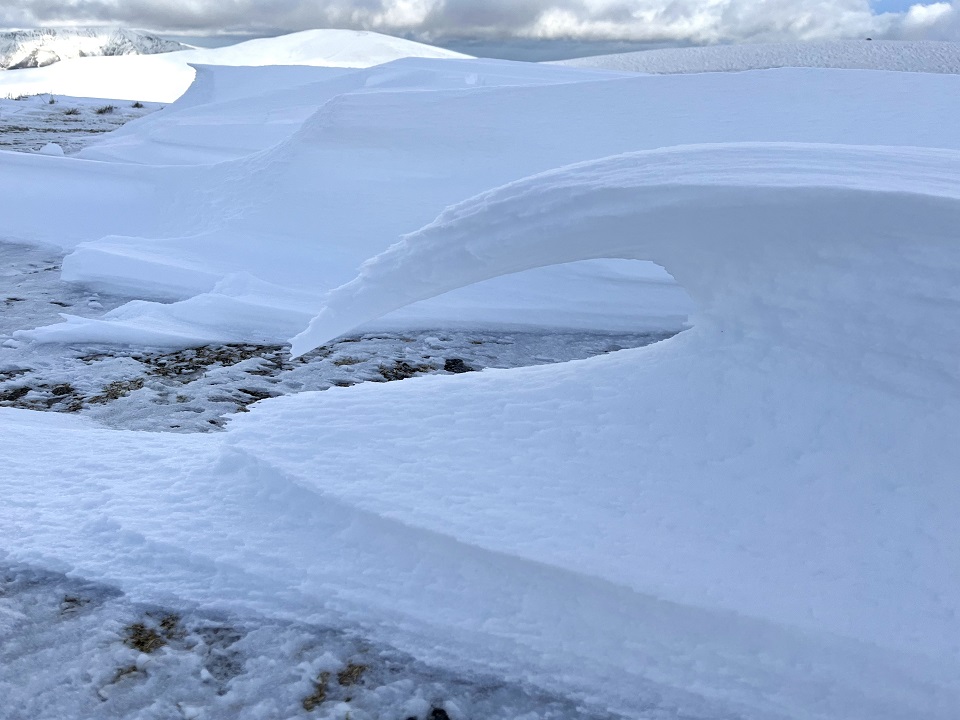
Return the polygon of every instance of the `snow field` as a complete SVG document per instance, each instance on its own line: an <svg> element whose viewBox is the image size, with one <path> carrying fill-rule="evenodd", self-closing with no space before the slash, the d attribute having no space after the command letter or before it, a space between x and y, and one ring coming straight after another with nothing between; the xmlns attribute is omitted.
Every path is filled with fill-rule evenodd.
<svg viewBox="0 0 960 720"><path fill-rule="evenodd" d="M29 563L120 588L132 601L350 629L461 678L490 673L568 700L559 715L610 713L631 718L953 720L960 705L957 442L960 171L955 74L808 69L633 77L564 68L472 60L407 59L356 71L257 69L241 91L245 70L206 69L180 105L127 128L80 158L0 155L0 191L16 200L2 221L4 237L59 244L66 252L63 279L142 298L99 315L14 333L10 352L94 342L155 346L292 340L297 355L361 328L603 329L612 332L692 328L656 345L546 366L436 375L266 399L230 421L224 433L175 435L103 428L89 418L0 409L0 537L12 563ZM356 707L321 703L320 714L344 717ZM297 682L328 668L314 657Z"/></svg>
<svg viewBox="0 0 960 720"><path fill-rule="evenodd" d="M560 61L555 64L573 67L659 74L718 72L730 72L789 67L880 70L910 72L960 74L960 47L954 42L922 41L846 40L844 41L736 45L662 49L587 57Z"/></svg>

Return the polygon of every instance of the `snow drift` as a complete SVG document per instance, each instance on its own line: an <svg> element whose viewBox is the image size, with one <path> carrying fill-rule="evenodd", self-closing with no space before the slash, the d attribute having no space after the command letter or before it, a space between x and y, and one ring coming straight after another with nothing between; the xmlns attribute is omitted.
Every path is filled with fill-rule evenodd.
<svg viewBox="0 0 960 720"><path fill-rule="evenodd" d="M360 279L336 292L298 350L399 304L493 275L587 257L653 257L676 274L699 304L695 328L659 345L566 364L308 393L262 402L220 435L188 438L102 430L73 418L36 418L22 412L0 412L4 436L1 520L14 558L50 563L151 596L167 594L326 622L356 622L406 648L465 667L490 667L630 716L895 720L916 716L951 720L960 701L956 546L960 545L958 467L957 275L960 259L955 230L960 214L960 153L952 150L764 144L678 148L623 155L539 174L461 203L366 266Z"/></svg>
<svg viewBox="0 0 960 720"><path fill-rule="evenodd" d="M53 29L19 30L0 32L0 69L11 70L44 67L60 61L95 56L145 55L187 50L188 46L149 34L127 29L108 30L92 28L76 28L72 29Z"/></svg>
<svg viewBox="0 0 960 720"><path fill-rule="evenodd" d="M99 160L0 154L3 235L70 248L65 276L177 302L132 302L96 322L82 319L17 335L20 339L175 344L291 336L322 309L293 347L299 352L410 302L420 317L391 315L400 324L448 321L470 306L501 323L538 308L537 320L621 323L670 318L692 304L650 259L671 272L693 298L694 326L666 343L559 365L368 384L263 401L218 434L189 437L107 430L75 417L0 410L0 537L11 558L118 584L131 594L354 628L460 670L497 672L630 717L844 720L954 719L960 702L959 444L960 148L957 76L811 69L630 79L553 66L421 59L354 71L278 69L211 71L176 110L101 146ZM532 302L542 290L555 293L546 306Z"/></svg>

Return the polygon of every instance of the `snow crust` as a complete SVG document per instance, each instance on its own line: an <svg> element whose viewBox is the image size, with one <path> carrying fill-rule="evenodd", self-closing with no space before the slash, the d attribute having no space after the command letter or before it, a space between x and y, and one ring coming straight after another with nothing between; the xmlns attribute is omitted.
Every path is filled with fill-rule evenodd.
<svg viewBox="0 0 960 720"><path fill-rule="evenodd" d="M713 72L729 72L788 67L803 67L878 70L960 74L960 44L952 42L863 40L820 42L757 44L663 49L605 55L557 61L561 65L576 67L659 74Z"/></svg>

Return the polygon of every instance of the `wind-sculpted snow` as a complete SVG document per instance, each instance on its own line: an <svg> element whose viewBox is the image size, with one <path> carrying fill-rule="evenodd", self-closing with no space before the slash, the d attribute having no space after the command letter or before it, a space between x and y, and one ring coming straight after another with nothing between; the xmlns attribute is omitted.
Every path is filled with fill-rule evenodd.
<svg viewBox="0 0 960 720"><path fill-rule="evenodd" d="M416 378L266 399L208 436L110 430L83 417L0 408L0 550L6 563L27 563L118 586L134 600L354 629L466 678L482 670L583 703L585 716L766 720L955 720L960 701L960 484L959 252L960 134L955 117L960 79L950 75L801 70L601 80L554 66L416 60L356 72L292 73L259 71L212 71L175 112L153 115L141 140L103 145L103 160L0 154L3 236L72 249L63 274L88 288L113 287L175 302L137 302L4 340L4 351L31 351L21 340L172 345L289 336L327 305L294 346L298 353L377 316L396 325L533 321L546 327L681 321L694 302L693 328L656 345L556 365ZM289 647L304 665L261 675L257 689L279 674L319 695L323 647ZM238 368L209 377L211 402L235 390L253 399L275 376L244 384ZM82 390L62 378L44 388L13 387L12 395L56 404ZM276 716L254 694L228 717ZM90 676L122 679L129 647ZM26 616L5 600L0 622L12 634ZM188 715L170 690L150 711ZM330 703L319 714L364 718L360 708ZM148 676L141 697L158 684L148 657L131 668ZM164 387L137 376L142 401ZM5 377L21 378L29 367L6 366ZM114 301L89 294L88 309ZM80 687L89 673L72 663ZM255 129L272 116L280 128Z"/></svg>
<svg viewBox="0 0 960 720"><path fill-rule="evenodd" d="M596 258L649 259L667 268L698 304L697 324L752 335L770 327L779 341L822 346L833 340L854 351L862 340L871 348L886 335L907 346L903 350L949 371L954 340L947 333L957 295L952 272L960 268L960 245L945 227L960 214L960 152L909 148L758 144L684 147L629 154L546 173L485 193L445 211L436 221L364 264L360 277L331 293L322 312L294 342L294 354L303 353L355 326L410 303L491 278L552 264ZM867 322L872 313L888 306L883 323ZM853 258L885 272L852 267ZM918 288L925 288L923 304L914 297ZM926 302L943 304L924 313ZM860 326L850 335L850 323Z"/></svg>
<svg viewBox="0 0 960 720"><path fill-rule="evenodd" d="M466 62L438 62L432 59L407 58L384 67L361 69L314 67L262 67L196 66L197 77L189 91L161 116L120 129L78 155L89 159L157 164L202 164L240 158L270 148L288 139L325 104L341 94L456 89L466 90L504 86L545 85L609 77L606 73L589 70L561 70L523 63L477 60Z"/></svg>
<svg viewBox="0 0 960 720"><path fill-rule="evenodd" d="M413 59L319 79L316 84L237 100L154 115L141 137L134 132L105 143L101 155L145 163L140 169L117 163L85 163L86 184L58 189L58 214L44 213L41 189L35 205L12 203L4 218L12 236L33 235L69 247L85 239L64 261L65 278L178 303L130 306L97 322L78 321L31 332L28 339L74 342L128 340L138 324L149 337L171 344L234 341L280 342L321 305L323 293L349 280L361 262L436 216L440 210L486 189L559 166L624 152L701 142L791 141L960 148L958 124L942 121L956 114L960 77L948 75L810 70L598 79L579 70L512 63ZM490 328L512 324L616 330L681 326L690 304L681 292L671 295L650 265L624 263L611 283L610 261L593 265L597 284L569 283L574 270L552 267L536 277L503 278L495 289L476 286L408 311L419 328L443 326L466 314ZM0 165L0 188L10 188L8 197L21 196L24 173ZM178 155L185 164L233 155L231 162L185 168L151 166ZM139 178L144 189L127 199L135 187L126 178ZM65 159L60 167L79 173L76 161ZM292 133L272 148L262 146L286 132ZM128 209L135 201L146 208L137 216ZM27 158L16 162L22 166L50 158ZM239 158L245 146L263 149ZM92 214L90 194L100 197Z"/></svg>
<svg viewBox="0 0 960 720"><path fill-rule="evenodd" d="M84 57L97 56L115 56L155 54L186 50L188 46L136 31L125 29L74 28L70 29L48 29L0 31L0 70L11 70L43 67L57 62Z"/></svg>
<svg viewBox="0 0 960 720"><path fill-rule="evenodd" d="M955 549L960 545L960 491L955 483L960 451L952 438L960 418L958 314L960 152L938 150L787 145L680 148L619 156L535 176L463 202L366 265L358 279L331 294L326 309L293 345L298 353L400 305L497 275L552 263L596 257L645 258L661 263L681 281L699 306L693 329L657 346L553 368L486 374L454 383L421 381L371 396L301 396L273 402L235 425L234 442L268 448L276 466L353 505L453 536L463 542L606 580L683 604L721 607L747 616L842 635L956 668L960 655ZM325 429L322 449L304 455L283 439L317 424ZM343 449L359 426L371 440Z"/></svg>
<svg viewBox="0 0 960 720"><path fill-rule="evenodd" d="M194 79L193 65L238 66L315 66L339 68L365 68L407 57L453 59L470 57L455 52L378 33L332 29L323 29L294 33L272 38L262 38L214 49L195 48L157 55L117 57L83 57L56 63L47 67L31 68L0 75L0 94L53 94L73 96L163 102L173 102L187 91Z"/></svg>
<svg viewBox="0 0 960 720"><path fill-rule="evenodd" d="M0 522L12 559L47 563L151 597L168 594L323 622L356 622L389 641L465 669L486 667L633 717L843 718L849 720L953 719L960 699L960 575L954 555L960 545L958 467L957 287L960 153L949 150L780 144L674 148L619 156L537 175L465 201L366 266L360 280L330 295L328 308L298 349L399 304L498 274L587 257L653 257L677 275L700 306L693 329L658 345L555 366L417 379L272 399L233 421L226 433L200 438L103 430L74 418L40 418L15 410L0 413L3 435Z"/></svg>

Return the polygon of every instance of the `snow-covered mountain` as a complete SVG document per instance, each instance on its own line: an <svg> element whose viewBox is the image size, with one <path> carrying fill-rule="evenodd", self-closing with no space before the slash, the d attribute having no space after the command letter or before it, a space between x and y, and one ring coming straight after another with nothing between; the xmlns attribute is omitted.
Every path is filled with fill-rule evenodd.
<svg viewBox="0 0 960 720"><path fill-rule="evenodd" d="M469 56L425 44L372 32L331 29L317 29L268 38L256 39L216 49L197 48L144 56L78 58L46 67L27 69L17 73L0 74L0 96L47 94L161 102L172 102L182 95L195 79L195 71L192 65L247 66L297 65L342 68L365 68L404 58L463 59Z"/></svg>
<svg viewBox="0 0 960 720"><path fill-rule="evenodd" d="M186 45L134 30L124 29L78 28L74 29L47 29L17 30L0 32L0 69L20 69L44 67L59 61L92 56L146 55L164 53L187 49Z"/></svg>

